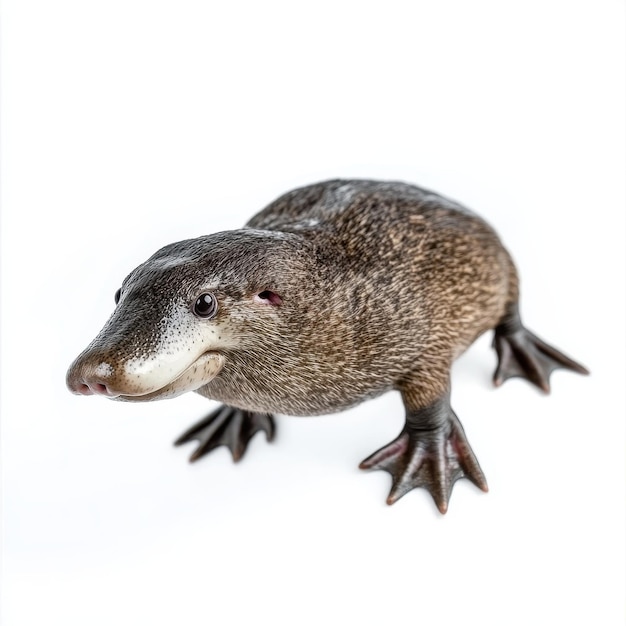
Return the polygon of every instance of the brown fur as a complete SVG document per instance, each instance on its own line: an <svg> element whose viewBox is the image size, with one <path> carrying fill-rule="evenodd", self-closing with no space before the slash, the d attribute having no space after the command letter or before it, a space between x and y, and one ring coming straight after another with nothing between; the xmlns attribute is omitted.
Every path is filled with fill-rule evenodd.
<svg viewBox="0 0 626 626"><path fill-rule="evenodd" d="M339 180L317 184L287 193L251 219L247 227L296 235L301 244L290 254L300 260L301 267L277 268L275 287L284 299L278 324L261 324L262 320L251 321L241 351L235 349L222 373L199 391L204 395L244 409L307 415L340 410L393 388L402 391L408 408L415 409L428 405L448 389L450 365L480 334L501 322L508 302L517 302L517 276L510 258L492 229L483 220L457 204L435 194L407 184ZM296 275L294 284L277 275L281 271Z"/></svg>

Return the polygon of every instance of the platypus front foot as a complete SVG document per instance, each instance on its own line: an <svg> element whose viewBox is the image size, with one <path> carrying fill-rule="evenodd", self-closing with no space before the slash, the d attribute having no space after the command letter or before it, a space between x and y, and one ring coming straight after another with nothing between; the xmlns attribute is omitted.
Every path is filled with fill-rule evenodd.
<svg viewBox="0 0 626 626"><path fill-rule="evenodd" d="M244 454L249 442L256 432L262 431L266 433L267 441L272 441L275 431L275 423L271 414L251 412L223 405L183 433L175 442L176 446L195 440L201 443L189 458L190 462L194 462L220 445L225 445L230 449L234 462L239 461Z"/></svg>
<svg viewBox="0 0 626 626"><path fill-rule="evenodd" d="M446 397L427 408L407 416L407 421L399 437L360 463L360 469L382 469L392 474L392 487L387 500L387 504L392 504L414 488L423 487L429 491L441 513L446 513L453 486L457 479L465 476L484 491L488 491L486 479L468 442L461 424L449 405L449 398Z"/></svg>

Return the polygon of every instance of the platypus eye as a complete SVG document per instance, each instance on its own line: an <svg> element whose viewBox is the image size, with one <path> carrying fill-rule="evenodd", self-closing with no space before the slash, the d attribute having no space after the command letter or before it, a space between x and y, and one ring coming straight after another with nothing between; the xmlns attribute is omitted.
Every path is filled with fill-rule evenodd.
<svg viewBox="0 0 626 626"><path fill-rule="evenodd" d="M196 301L194 307L194 312L198 317L205 318L213 317L217 312L217 301L214 295L210 293L206 293L199 296Z"/></svg>
<svg viewBox="0 0 626 626"><path fill-rule="evenodd" d="M114 296L115 304L117 305L119 302L121 294L121 288L116 291Z"/></svg>

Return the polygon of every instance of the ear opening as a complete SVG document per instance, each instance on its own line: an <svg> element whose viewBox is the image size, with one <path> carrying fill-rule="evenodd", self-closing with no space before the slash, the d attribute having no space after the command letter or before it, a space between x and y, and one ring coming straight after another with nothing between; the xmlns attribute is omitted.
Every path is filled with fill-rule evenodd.
<svg viewBox="0 0 626 626"><path fill-rule="evenodd" d="M270 290L263 290L254 296L255 301L265 304L269 304L271 305L278 306L282 304L282 299L280 295Z"/></svg>

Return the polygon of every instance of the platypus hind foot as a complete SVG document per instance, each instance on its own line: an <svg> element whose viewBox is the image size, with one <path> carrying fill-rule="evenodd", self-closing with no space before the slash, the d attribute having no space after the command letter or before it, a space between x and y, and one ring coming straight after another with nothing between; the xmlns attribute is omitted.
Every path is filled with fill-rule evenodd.
<svg viewBox="0 0 626 626"><path fill-rule="evenodd" d="M440 512L446 513L453 486L457 479L465 476L484 491L488 491L486 479L468 442L463 429L450 406L442 424L432 429L420 429L407 422L399 437L360 463L360 469L382 469L392 474L392 487L386 503L391 505L412 489L424 486L431 494Z"/></svg>
<svg viewBox="0 0 626 626"><path fill-rule="evenodd" d="M524 377L548 394L550 390L549 378L552 371L558 368L564 368L583 374L590 374L587 369L537 337L521 325L516 330L512 330L504 324L497 327L495 331L494 344L498 357L498 365L493 379L496 386L500 386L507 379L513 377Z"/></svg>
<svg viewBox="0 0 626 626"><path fill-rule="evenodd" d="M269 414L251 412L223 405L196 424L184 433L173 444L177 446L197 439L200 444L190 457L190 462L194 462L220 445L225 445L230 449L234 462L239 461L245 452L249 442L255 433L264 430L268 442L274 438L275 429L274 418Z"/></svg>

